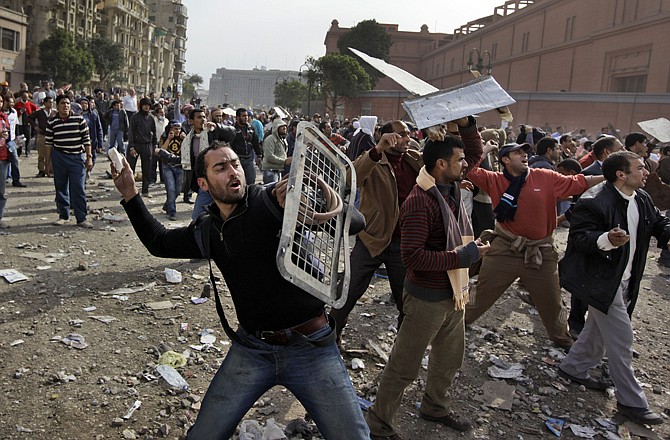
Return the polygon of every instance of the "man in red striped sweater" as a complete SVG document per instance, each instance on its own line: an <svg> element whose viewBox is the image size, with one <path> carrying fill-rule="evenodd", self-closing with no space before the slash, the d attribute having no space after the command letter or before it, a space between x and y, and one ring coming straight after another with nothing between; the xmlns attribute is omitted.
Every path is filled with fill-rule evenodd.
<svg viewBox="0 0 670 440"><path fill-rule="evenodd" d="M464 351L464 306L467 301L468 267L488 251L489 244L474 240L469 218L461 200L459 183L467 171L480 161L482 154L482 142L477 130L468 130L475 123L469 117L457 121L463 140L448 134L442 140L428 140L423 151L424 167L420 170L417 182L402 206L400 217L401 243L401 257L407 271L404 287L403 300L405 316L382 376L376 400L366 416L373 440L383 439L400 440L400 436L395 432L395 414L399 408L404 390L418 375L426 348L432 344L428 367L426 390L421 404L420 417L440 423L462 432L470 429L470 422L451 411L450 387L463 359Z"/></svg>

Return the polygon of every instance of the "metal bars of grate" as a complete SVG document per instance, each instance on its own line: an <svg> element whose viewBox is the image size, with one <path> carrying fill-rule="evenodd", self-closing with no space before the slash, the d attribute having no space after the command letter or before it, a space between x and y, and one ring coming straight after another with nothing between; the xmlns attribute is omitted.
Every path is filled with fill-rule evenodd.
<svg viewBox="0 0 670 440"><path fill-rule="evenodd" d="M348 207L353 205L355 194L355 174L350 160L319 131L316 126L308 122L300 122L297 128L295 147L287 187L286 202L280 243L277 255L278 268L284 278L333 307L340 307L346 300L350 275L349 258L350 243Z"/></svg>

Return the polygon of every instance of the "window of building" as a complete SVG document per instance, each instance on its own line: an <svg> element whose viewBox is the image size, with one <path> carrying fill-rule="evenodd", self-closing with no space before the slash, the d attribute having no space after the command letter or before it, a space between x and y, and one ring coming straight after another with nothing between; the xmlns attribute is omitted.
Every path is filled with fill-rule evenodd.
<svg viewBox="0 0 670 440"><path fill-rule="evenodd" d="M569 41L573 39L573 35L574 27L576 16L572 16L567 18L566 24L565 35L565 41Z"/></svg>
<svg viewBox="0 0 670 440"><path fill-rule="evenodd" d="M614 77L611 84L612 92L629 93L644 93L646 88L646 84L647 74L643 75L638 75L618 77Z"/></svg>
<svg viewBox="0 0 670 440"><path fill-rule="evenodd" d="M371 102L365 102L361 104L361 116L371 116L372 114L372 106Z"/></svg>
<svg viewBox="0 0 670 440"><path fill-rule="evenodd" d="M169 18L168 16L168 22L172 23L174 21L174 17L170 16Z"/></svg>
<svg viewBox="0 0 670 440"><path fill-rule="evenodd" d="M525 32L522 37L522 42L521 53L524 53L528 51L529 41L529 32Z"/></svg>
<svg viewBox="0 0 670 440"><path fill-rule="evenodd" d="M20 50L20 33L13 30L4 28L0 28L1 48L8 51L19 52Z"/></svg>
<svg viewBox="0 0 670 440"><path fill-rule="evenodd" d="M493 43L491 47L490 56L492 61L496 59L497 51L497 43Z"/></svg>

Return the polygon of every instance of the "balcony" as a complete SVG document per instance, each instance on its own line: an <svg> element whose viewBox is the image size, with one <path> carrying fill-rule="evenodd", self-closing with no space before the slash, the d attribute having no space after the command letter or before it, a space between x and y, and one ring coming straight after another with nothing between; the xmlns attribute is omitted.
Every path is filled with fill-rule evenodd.
<svg viewBox="0 0 670 440"><path fill-rule="evenodd" d="M95 21L100 22L102 20L102 16L101 13L97 12L94 15Z"/></svg>
<svg viewBox="0 0 670 440"><path fill-rule="evenodd" d="M86 10L84 6L84 5L79 4L81 5L78 5L78 12L83 14L84 12L85 14Z"/></svg>
<svg viewBox="0 0 670 440"><path fill-rule="evenodd" d="M82 36L84 35L84 28L82 27L77 27L77 30L76 28L77 35Z"/></svg>

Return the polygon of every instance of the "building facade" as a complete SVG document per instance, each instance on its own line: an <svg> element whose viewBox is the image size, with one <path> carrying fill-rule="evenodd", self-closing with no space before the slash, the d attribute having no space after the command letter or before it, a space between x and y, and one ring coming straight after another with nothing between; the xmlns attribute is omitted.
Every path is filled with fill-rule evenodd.
<svg viewBox="0 0 670 440"><path fill-rule="evenodd" d="M13 89L18 89L17 85L25 80L25 75L26 55L25 51L26 45L28 19L27 15L17 11L0 6L0 82L8 81Z"/></svg>
<svg viewBox="0 0 670 440"><path fill-rule="evenodd" d="M391 63L399 66L441 89L461 84L473 78L468 67L469 62L485 72L490 65L494 77L518 102L510 108L517 124L561 126L566 130L572 131L584 128L593 133L609 124L624 133L639 129L635 122L670 115L670 42L665 36L670 28L670 2L659 0L595 0L587 2L576 0L512 0L496 8L493 14L462 26L451 36L437 42L437 46L421 56L411 70L404 67L391 55ZM376 96L388 92L378 86L375 91L364 94L352 102L349 117L367 109L385 119L406 116L399 103L390 102L389 96ZM483 125L500 125L496 112L485 112L480 119Z"/></svg>
<svg viewBox="0 0 670 440"><path fill-rule="evenodd" d="M79 38L90 39L96 34L96 27L101 19L101 14L97 11L94 0L1 0L0 5L13 11L25 14L27 18L27 24L25 48L25 79L33 84L43 79L39 54L39 43L48 37L54 30L63 29Z"/></svg>
<svg viewBox="0 0 670 440"><path fill-rule="evenodd" d="M74 35L77 39L88 40L96 36L105 37L123 47L124 67L113 79L113 85L122 88L134 88L141 93L152 91L161 92L172 90L184 74L187 15L187 8L178 0L0 0L0 5L16 13L21 10L26 16L27 28L23 33L25 37L25 79L33 84L46 79L41 68L39 56L39 43L48 37L55 30L62 29ZM96 86L95 78L90 85Z"/></svg>
<svg viewBox="0 0 670 440"><path fill-rule="evenodd" d="M227 104L233 108L242 107L266 110L274 106L274 90L277 83L286 80L299 80L299 72L295 71L273 70L266 70L263 66L261 69L245 70L237 70L220 68L210 77L209 88L208 105L213 106Z"/></svg>

